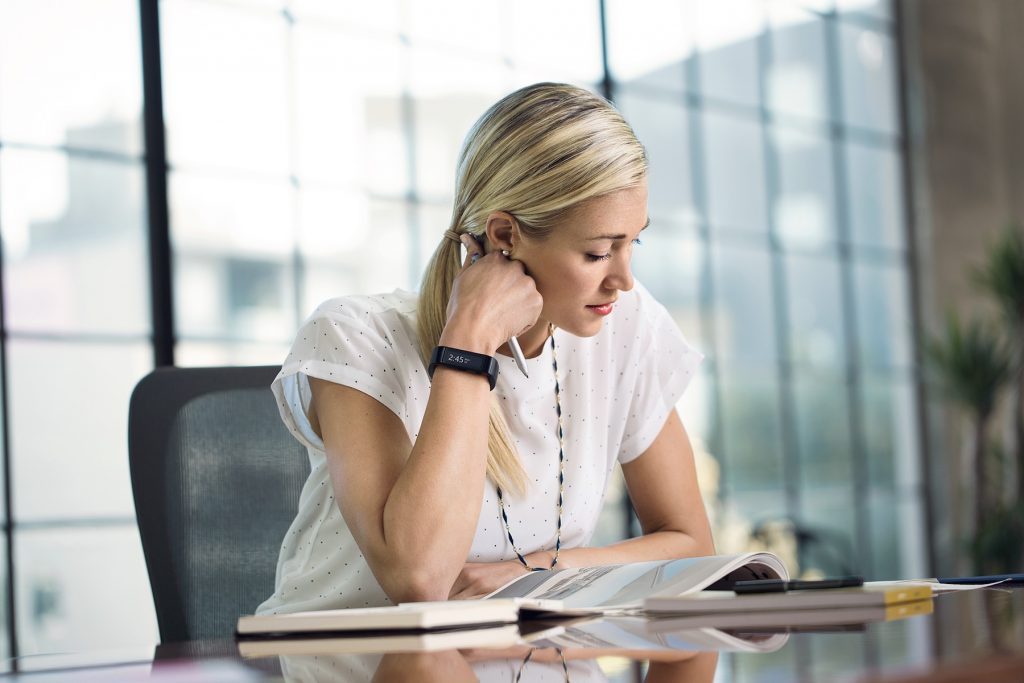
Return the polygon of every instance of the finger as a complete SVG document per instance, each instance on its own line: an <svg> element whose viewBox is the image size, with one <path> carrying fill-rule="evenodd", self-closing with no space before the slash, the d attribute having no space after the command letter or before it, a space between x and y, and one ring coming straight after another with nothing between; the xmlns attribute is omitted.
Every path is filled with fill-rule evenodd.
<svg viewBox="0 0 1024 683"><path fill-rule="evenodd" d="M483 256L483 252L478 242L471 236L467 234L460 235L460 240L468 253L464 262L464 267L467 267L473 263L479 258Z"/></svg>

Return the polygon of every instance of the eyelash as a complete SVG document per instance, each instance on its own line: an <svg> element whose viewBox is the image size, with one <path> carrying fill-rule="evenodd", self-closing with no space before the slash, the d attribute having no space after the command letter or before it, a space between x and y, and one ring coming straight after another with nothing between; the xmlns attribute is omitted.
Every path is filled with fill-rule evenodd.
<svg viewBox="0 0 1024 683"><path fill-rule="evenodd" d="M607 260L611 257L611 253L604 254L586 254L586 256L589 261L596 262ZM632 241L632 245L640 246L644 243L638 238L637 238Z"/></svg>

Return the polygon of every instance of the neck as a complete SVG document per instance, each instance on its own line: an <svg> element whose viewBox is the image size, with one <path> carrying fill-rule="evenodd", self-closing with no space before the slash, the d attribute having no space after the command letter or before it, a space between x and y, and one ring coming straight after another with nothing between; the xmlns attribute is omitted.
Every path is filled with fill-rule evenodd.
<svg viewBox="0 0 1024 683"><path fill-rule="evenodd" d="M534 358L541 354L543 347L549 336L549 323L544 320L539 320L536 324L528 330L517 337L524 354L525 358ZM497 352L506 356L512 356L508 343L505 343L497 349Z"/></svg>

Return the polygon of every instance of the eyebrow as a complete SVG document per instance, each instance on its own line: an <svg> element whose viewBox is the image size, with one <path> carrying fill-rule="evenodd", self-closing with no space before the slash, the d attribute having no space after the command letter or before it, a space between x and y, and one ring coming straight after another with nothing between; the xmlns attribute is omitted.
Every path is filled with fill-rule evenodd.
<svg viewBox="0 0 1024 683"><path fill-rule="evenodd" d="M625 239L629 236L625 234L606 234L587 238L586 241L609 240L618 240ZM649 227L651 223L650 217L641 229L641 232Z"/></svg>

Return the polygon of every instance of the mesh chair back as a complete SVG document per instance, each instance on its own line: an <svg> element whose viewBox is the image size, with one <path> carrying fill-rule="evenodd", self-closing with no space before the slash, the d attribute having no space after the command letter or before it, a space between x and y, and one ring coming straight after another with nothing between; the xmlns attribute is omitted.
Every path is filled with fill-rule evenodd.
<svg viewBox="0 0 1024 683"><path fill-rule="evenodd" d="M141 380L131 398L129 421L130 470L138 522L163 643L232 636L239 615L252 613L256 606L271 594L280 542L296 512L300 490L310 470L306 451L283 426L269 386L279 368L268 366L232 368L160 368Z"/></svg>

